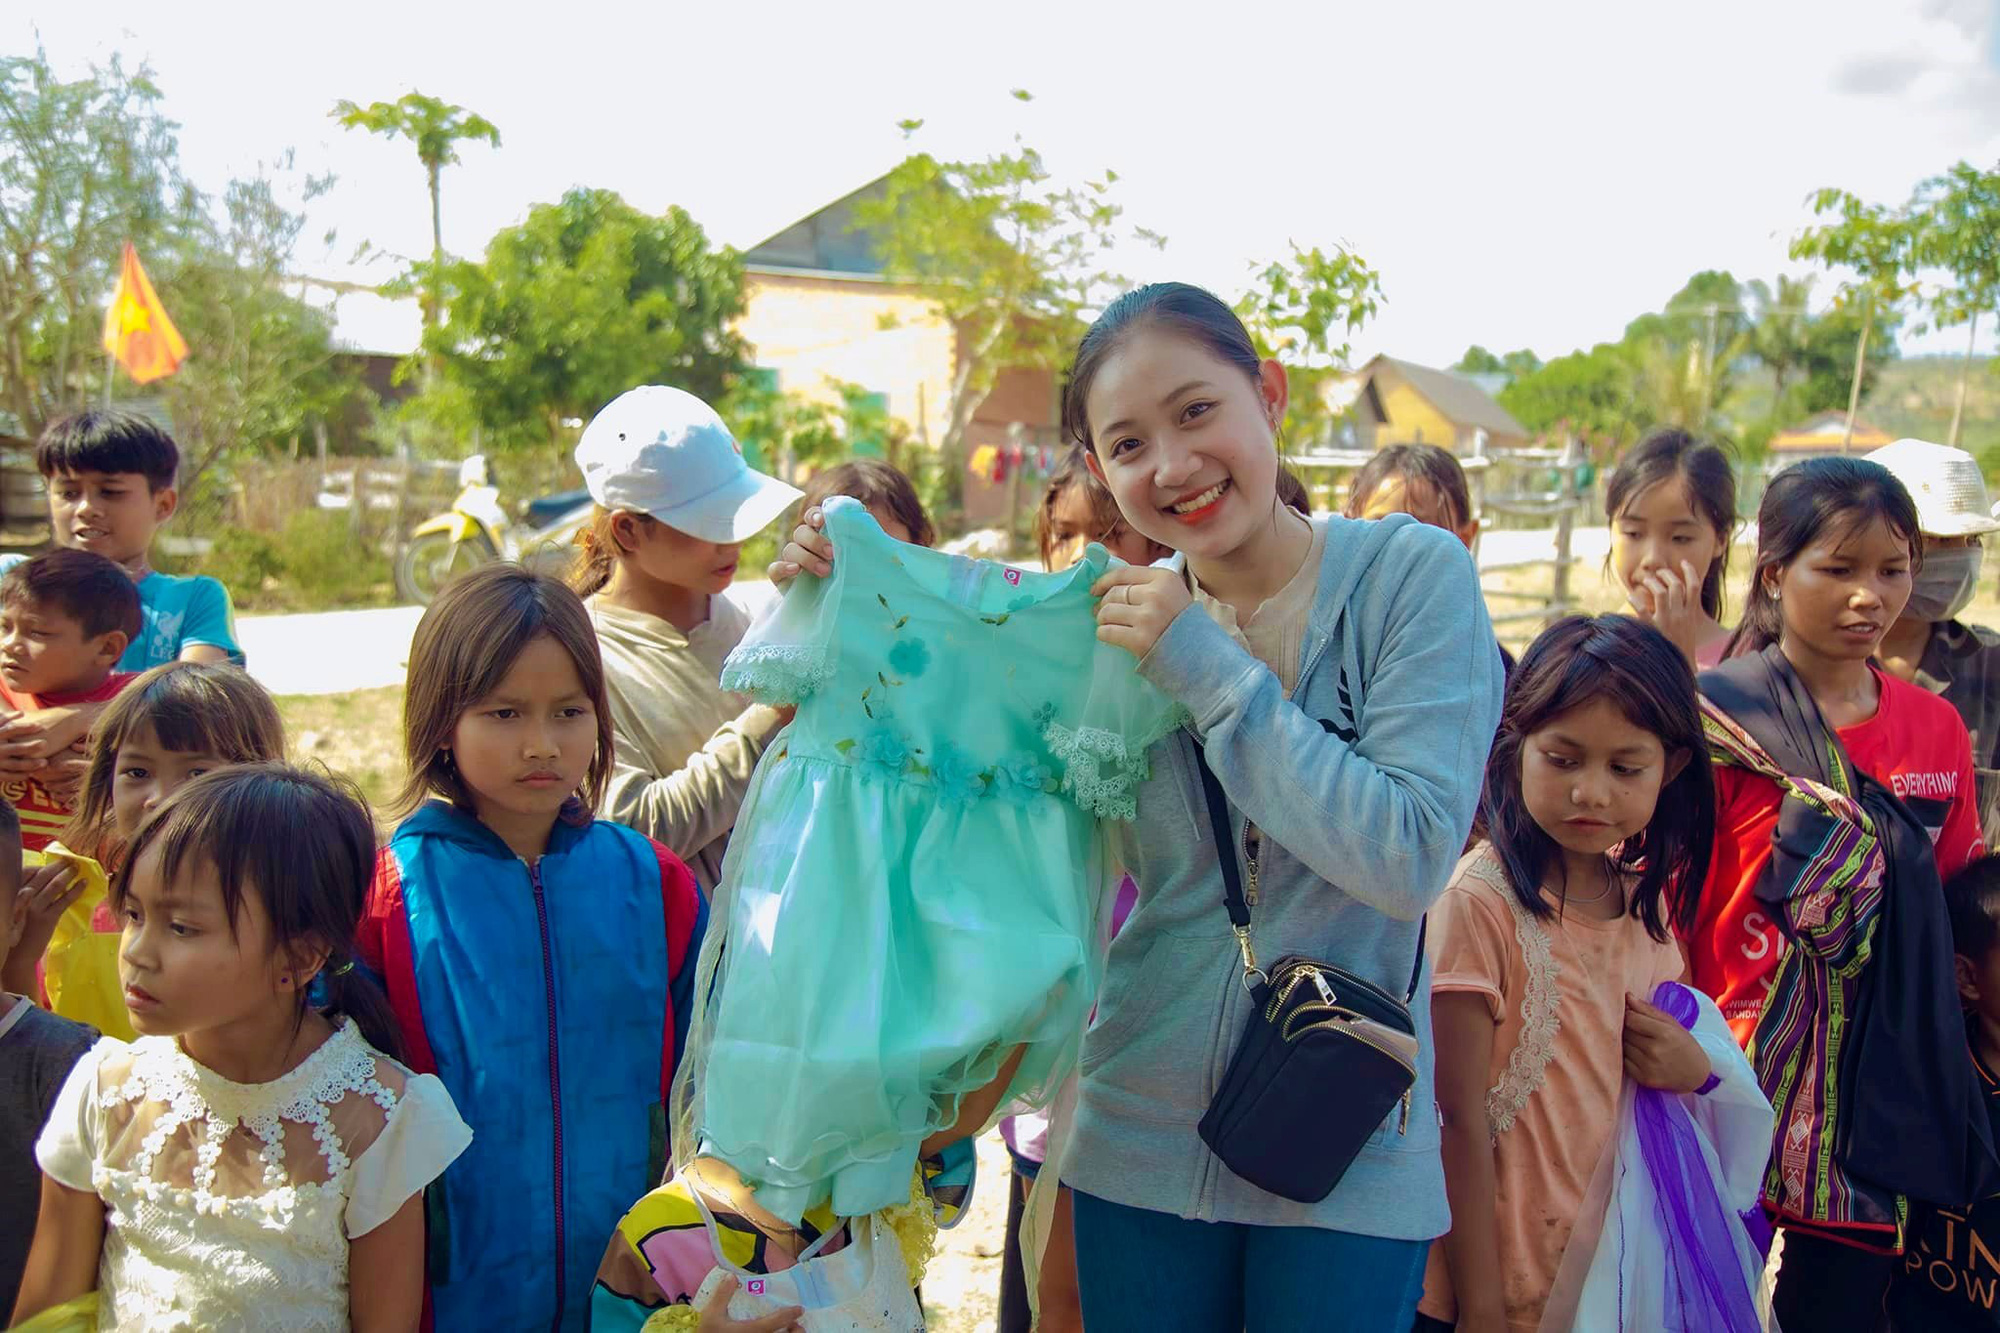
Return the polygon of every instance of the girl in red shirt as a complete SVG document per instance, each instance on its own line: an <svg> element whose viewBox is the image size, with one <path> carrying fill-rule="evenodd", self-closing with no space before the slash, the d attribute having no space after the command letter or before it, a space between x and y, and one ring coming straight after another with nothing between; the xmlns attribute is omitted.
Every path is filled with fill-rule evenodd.
<svg viewBox="0 0 2000 1333"><path fill-rule="evenodd" d="M1950 704L1882 672L1871 659L1908 598L1923 544L1910 496L1885 468L1858 459L1828 458L1801 463L1776 477L1760 505L1757 562L1744 618L1725 664L1702 675L1718 802L1714 848L1687 948L1692 981L1715 999L1750 1054L1778 1114L1777 1143L1765 1191L1765 1206L1788 1231L1776 1301L1781 1325L1818 1330L1873 1329L1901 1239L1907 1194L1970 1175L1965 1133L1933 1151L1893 1128L1910 1118L1931 1124L1941 1144L1973 1101L1952 1019L1952 954L1939 883L1981 851L1968 735Z"/></svg>

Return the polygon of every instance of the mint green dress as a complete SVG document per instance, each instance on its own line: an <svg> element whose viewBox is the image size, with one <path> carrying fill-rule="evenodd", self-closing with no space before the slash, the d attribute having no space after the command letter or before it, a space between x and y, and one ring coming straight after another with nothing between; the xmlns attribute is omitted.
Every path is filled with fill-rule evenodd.
<svg viewBox="0 0 2000 1333"><path fill-rule="evenodd" d="M732 837L696 981L697 1009L674 1100L676 1158L720 1157L754 1186L761 1205L793 1222L821 1202L848 1217L907 1202L920 1140L956 1118L958 1096L992 1082L1017 1047L1025 1047L1008 1098L1044 1104L1067 1073L1096 993L1104 864L1099 820L1132 818L1149 746L1181 722L1183 712L1138 675L1131 654L1097 641L1092 583L1114 562L1099 545L1063 574L1033 574L890 540L860 503L837 497L825 505L826 530L839 552L830 578L799 577L725 662L722 685L799 711L759 764Z"/></svg>

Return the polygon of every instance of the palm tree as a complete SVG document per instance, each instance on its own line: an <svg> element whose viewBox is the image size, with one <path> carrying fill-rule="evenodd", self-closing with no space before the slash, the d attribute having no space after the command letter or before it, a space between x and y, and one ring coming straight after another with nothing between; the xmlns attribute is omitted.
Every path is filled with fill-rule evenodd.
<svg viewBox="0 0 2000 1333"><path fill-rule="evenodd" d="M1812 276L1797 278L1780 275L1774 289L1759 279L1748 284L1755 308L1755 321L1750 330L1749 350L1773 375L1774 389L1772 414L1774 419L1784 416L1784 396L1789 378L1806 364L1810 323L1807 307L1814 281Z"/></svg>
<svg viewBox="0 0 2000 1333"><path fill-rule="evenodd" d="M393 103L378 101L364 108L343 98L330 113L343 127L412 140L427 176L433 234L430 280L424 284L424 317L426 330L436 327L441 315L440 277L444 258L441 229L440 178L442 166L458 164L457 143L482 140L499 147L499 131L491 122L465 109L413 91Z"/></svg>

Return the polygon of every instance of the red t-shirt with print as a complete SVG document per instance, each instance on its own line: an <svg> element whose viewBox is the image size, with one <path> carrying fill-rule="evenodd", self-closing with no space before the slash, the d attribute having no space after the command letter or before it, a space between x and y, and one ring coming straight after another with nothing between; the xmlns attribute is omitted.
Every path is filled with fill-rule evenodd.
<svg viewBox="0 0 2000 1333"><path fill-rule="evenodd" d="M1767 864L1783 795L1775 782L1740 769L1717 767L1715 775L1718 814L1713 851L1692 936L1686 941L1692 983L1714 999L1740 1042L1748 1044L1773 980L1782 942L1779 926L1753 892ZM1969 738L1959 713L1947 702L1923 689L1876 671L1881 700L1874 717L1837 731L1855 767L1895 790L1929 831L1940 874L1948 879L1982 851Z"/></svg>
<svg viewBox="0 0 2000 1333"><path fill-rule="evenodd" d="M23 848L38 852L57 839L70 818L74 806L59 800L35 778L14 774L0 775L0 796L16 809L21 827ZM115 697L137 673L111 672L97 688L75 693L38 696L14 691L0 679L0 704L18 714L44 708L105 701ZM70 748L81 751L87 744L87 736Z"/></svg>

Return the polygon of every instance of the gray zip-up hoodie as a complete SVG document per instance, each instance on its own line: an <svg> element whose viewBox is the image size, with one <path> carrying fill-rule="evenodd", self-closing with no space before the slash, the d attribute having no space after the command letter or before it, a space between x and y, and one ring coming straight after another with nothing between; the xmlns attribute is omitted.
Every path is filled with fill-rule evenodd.
<svg viewBox="0 0 2000 1333"><path fill-rule="evenodd" d="M1140 673L1185 706L1231 808L1230 846L1241 847L1245 816L1263 833L1252 940L1263 965L1297 953L1343 966L1401 997L1414 963L1419 919L1440 894L1466 842L1500 708L1503 672L1475 572L1464 546L1451 534L1399 515L1377 522L1331 518L1297 684L1288 702L1277 677L1196 606L1183 611L1140 664ZM1249 1009L1239 957L1222 903L1222 874L1189 736L1177 733L1151 750L1152 774L1138 794L1138 817L1114 842L1141 890L1138 904L1114 944L1095 1022L1084 1042L1078 1110L1063 1169L1064 1182L1112 1202L1204 1220L1321 1227L1387 1238L1428 1240L1449 1229L1433 1088L1429 963L1411 1006L1421 1050L1407 1131L1390 1115L1324 1202L1300 1205L1237 1178L1202 1143L1195 1130L1239 1041Z"/></svg>

